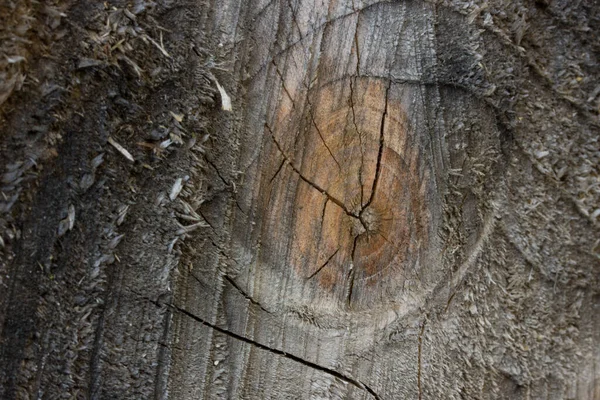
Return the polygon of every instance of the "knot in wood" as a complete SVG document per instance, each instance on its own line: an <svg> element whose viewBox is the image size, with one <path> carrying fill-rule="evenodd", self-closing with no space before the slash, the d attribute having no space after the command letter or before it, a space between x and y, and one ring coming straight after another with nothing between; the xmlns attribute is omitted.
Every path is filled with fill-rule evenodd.
<svg viewBox="0 0 600 400"><path fill-rule="evenodd" d="M418 258L418 253L428 239L425 191L427 175L422 172L418 146L411 140L410 129L404 108L398 100L389 98L389 87L384 80L357 80L351 89L345 88L349 101L338 101L340 87L320 90L307 113L298 119L283 120L273 127L266 127L273 140L273 158L283 160L269 184L276 192L270 205L282 217L279 228L267 233L268 239L276 242L289 237L288 251L279 254L293 270L295 279L328 297L332 296L353 309L370 303L380 279L402 281L402 270ZM294 140L284 132L301 132Z"/></svg>

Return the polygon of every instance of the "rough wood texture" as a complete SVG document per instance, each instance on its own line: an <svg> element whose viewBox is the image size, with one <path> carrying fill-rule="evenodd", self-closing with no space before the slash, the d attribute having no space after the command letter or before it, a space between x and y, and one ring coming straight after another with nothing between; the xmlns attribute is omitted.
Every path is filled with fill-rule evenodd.
<svg viewBox="0 0 600 400"><path fill-rule="evenodd" d="M109 7L76 2L63 5L73 34L51 46L63 61L45 67L43 54L27 68L30 76L70 90L50 90L30 83L4 104L2 219L4 255L2 264L0 390L1 398L310 399L600 399L600 204L599 97L600 15L593 2L523 1L214 0L205 2L111 3ZM233 112L221 110L217 81L232 98ZM107 142L109 137L132 152L133 164ZM39 93L45 93L33 106L25 104ZM9 64L11 76L24 71Z"/></svg>

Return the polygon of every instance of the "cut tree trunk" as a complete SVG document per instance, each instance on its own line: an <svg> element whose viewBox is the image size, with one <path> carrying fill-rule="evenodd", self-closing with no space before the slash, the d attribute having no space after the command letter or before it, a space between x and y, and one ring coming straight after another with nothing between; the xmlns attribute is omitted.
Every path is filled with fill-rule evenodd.
<svg viewBox="0 0 600 400"><path fill-rule="evenodd" d="M30 57L27 66L6 65L2 144L3 182L2 224L0 398L310 399L600 399L600 88L600 13L594 2L524 1L213 0L204 2L109 3L61 2L34 15L51 26L35 30L37 41L63 28L67 32Z"/></svg>

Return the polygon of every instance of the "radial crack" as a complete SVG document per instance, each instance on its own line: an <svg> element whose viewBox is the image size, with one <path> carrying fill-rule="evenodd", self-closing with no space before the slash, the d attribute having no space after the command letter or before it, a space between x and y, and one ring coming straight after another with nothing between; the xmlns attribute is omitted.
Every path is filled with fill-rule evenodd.
<svg viewBox="0 0 600 400"><path fill-rule="evenodd" d="M302 32L298 23L297 18L297 9L295 10L292 5L291 2L291 0L288 0L288 4L291 11L292 16L292 20L298 31L299 36L299 40L302 40L303 38Z"/></svg>
<svg viewBox="0 0 600 400"><path fill-rule="evenodd" d="M272 64L274 65L276 72L280 79L282 83L282 86L285 92L292 103L292 108L295 108L295 102L293 98L287 88L285 84L285 82L284 78L281 73L276 63L275 64L275 60L272 60Z"/></svg>
<svg viewBox="0 0 600 400"><path fill-rule="evenodd" d="M308 277L305 279L309 280L313 278L316 275L329 264L329 263L333 258L339 251L340 250L339 248L325 261L326 262L322 265L314 272Z"/></svg>
<svg viewBox="0 0 600 400"><path fill-rule="evenodd" d="M359 180L361 187L361 198L360 202L362 208L364 199L364 184L363 179L364 157L364 152L361 133L357 125L356 121L356 117L354 105L354 94L353 79L351 78L349 79L350 85L350 104L352 115L352 119L355 130L356 130L359 141L361 154L361 163L359 169ZM358 73L358 65L357 67L357 75Z"/></svg>
<svg viewBox="0 0 600 400"><path fill-rule="evenodd" d="M357 14L357 15L355 31L354 35L354 39L356 50L357 59L356 72L356 76L360 76L360 64L361 60L360 59L360 55L358 37L358 30L360 19L360 13Z"/></svg>
<svg viewBox="0 0 600 400"><path fill-rule="evenodd" d="M353 290L355 275L354 268L352 268L349 272L349 283L347 299L347 305L350 306L352 300Z"/></svg>
<svg viewBox="0 0 600 400"><path fill-rule="evenodd" d="M319 136L330 155L335 162L338 167L338 168L341 172L341 166L333 154L331 150L327 144L315 120L314 115L312 111L312 105L309 100L308 103L310 108L309 113L312 123L316 130Z"/></svg>
<svg viewBox="0 0 600 400"><path fill-rule="evenodd" d="M375 195L381 172L381 163L383 152L384 142L385 122L388 110L389 93L391 86L391 80L390 80L386 89L385 96L385 103L384 110L381 121L380 128L379 148L376 167L375 175L372 187L370 196L368 201L362 209L361 214L371 203Z"/></svg>
<svg viewBox="0 0 600 400"><path fill-rule="evenodd" d="M277 176L281 170L283 166L285 163L286 159L284 157L281 162L277 170L270 180L269 183L270 185L273 181Z"/></svg>
<svg viewBox="0 0 600 400"><path fill-rule="evenodd" d="M349 284L347 292L347 305L350 306L352 298L355 274L354 267L355 254L359 237L360 235L354 236L353 246L351 254L351 260L350 269L348 273ZM364 224L361 218L361 222L364 226Z"/></svg>
<svg viewBox="0 0 600 400"><path fill-rule="evenodd" d="M324 189L304 176L301 172L292 162L287 156L276 139L272 130L269 125L265 123L265 126L269 132L275 144L279 151L290 166L298 175L301 179L312 187L326 196L330 200L335 204L341 208L346 214L350 216L358 219L359 215L353 213L339 200L331 195Z"/></svg>
<svg viewBox="0 0 600 400"><path fill-rule="evenodd" d="M326 198L323 208L322 212L321 223L323 225L325 219L325 215L327 206L327 204L329 200L330 199Z"/></svg>

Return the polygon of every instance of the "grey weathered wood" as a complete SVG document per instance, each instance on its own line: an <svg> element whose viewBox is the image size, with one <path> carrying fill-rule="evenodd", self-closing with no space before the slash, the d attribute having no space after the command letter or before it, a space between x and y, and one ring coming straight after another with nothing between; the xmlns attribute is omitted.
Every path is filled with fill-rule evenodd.
<svg viewBox="0 0 600 400"><path fill-rule="evenodd" d="M223 267L219 303L207 303L197 296L175 297L178 305L210 323L277 351L270 352L213 331L197 353L211 355L198 365L197 355L184 356L181 362L195 365L188 375L171 375L173 395L181 399L193 375L201 371L197 387L206 399L218 396L252 398L598 398L597 376L592 379L598 360L597 334L585 327L597 318L597 312L586 313L582 307L597 307L598 253L594 246L598 223L590 217L599 198L582 198L572 176L560 181L549 165L567 161L574 172L597 159L597 119L547 83L532 48L523 47L500 26L486 22L487 10L432 2L232 2L210 16L223 44L232 46L234 66L229 77L237 116L222 133L239 137L236 189L224 217L223 253L217 262ZM357 192L371 193L383 119L383 149L401 160L383 156L381 167L391 171L391 177L381 188L383 210L399 218L386 235L411 237L380 245L397 258L379 253L372 266L350 267L353 233L345 222L354 218ZM540 30L554 17L530 4L538 22L528 21ZM564 140L577 148L564 155L555 140ZM312 364L340 372L346 380L314 368ZM189 330L178 337L186 343L198 337ZM573 133L572 140L563 139L559 122ZM176 322L189 326L188 316L175 315ZM367 181L360 178L361 152ZM306 360L295 363L278 351ZM555 47L549 53L559 58L561 49ZM369 387L363 391L348 381ZM229 345L216 347L224 339Z"/></svg>
<svg viewBox="0 0 600 400"><path fill-rule="evenodd" d="M135 17L140 24L159 23L164 41L147 42L156 57L123 52L142 67L141 79L127 61L108 73L80 72L83 114L76 99L62 96L65 138L59 140L58 159L40 157L39 186L23 189L18 212L1 216L3 228L17 221L20 237L7 245L1 269L7 290L1 298L0 398L43 397L213 399L600 399L600 297L598 97L598 11L588 3L426 1L298 0L213 0L176 5L159 2L158 21ZM159 125L185 130L185 144L158 161L147 154L157 146L146 135ZM35 111L15 101L6 136L33 147L16 133ZM115 3L116 11L69 9L88 17L80 26L103 26L104 13L118 15L131 5ZM74 229L59 238L55 230L73 203L77 214ZM137 161L134 165L105 143L109 135L130 150ZM218 108L217 80L233 100L232 113ZM142 106L125 115L116 100L122 91ZM5 164L32 156L3 144ZM172 185L188 176L179 198L169 201ZM90 192L78 186L87 172L97 178ZM102 151L107 159L97 172L88 165ZM126 204L130 206L125 223L117 222ZM47 152L54 142L34 145ZM197 228L184 233L182 228L200 222ZM66 75L60 85L75 85ZM124 25L134 20L123 13Z"/></svg>

